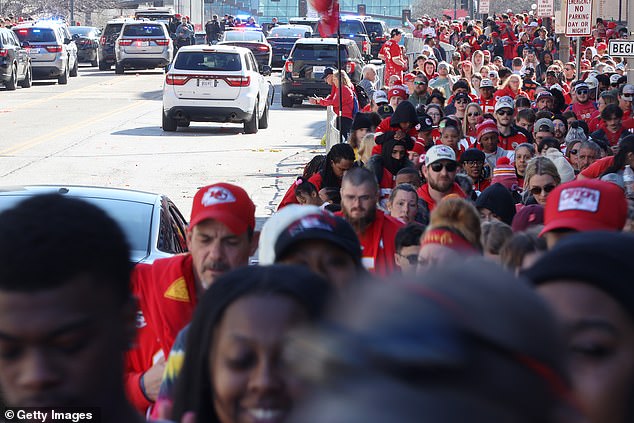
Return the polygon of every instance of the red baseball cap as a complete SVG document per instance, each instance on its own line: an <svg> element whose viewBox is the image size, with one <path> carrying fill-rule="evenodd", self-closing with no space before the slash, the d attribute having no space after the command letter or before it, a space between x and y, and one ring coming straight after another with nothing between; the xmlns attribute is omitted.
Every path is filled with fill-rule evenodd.
<svg viewBox="0 0 634 423"><path fill-rule="evenodd" d="M621 231L625 225L628 207L624 192L620 187L612 183L595 179L584 179L561 184L552 191L547 199L544 214L544 227L540 234L540 236L550 231L558 229L569 229L577 231Z"/></svg>
<svg viewBox="0 0 634 423"><path fill-rule="evenodd" d="M407 98L407 94L405 90L402 88L398 88L394 87L396 88L391 88L388 93L388 99L390 99L395 96L399 96L405 100Z"/></svg>
<svg viewBox="0 0 634 423"><path fill-rule="evenodd" d="M409 73L405 74L403 79L405 83L406 82L410 82L415 80L416 76L416 75L412 73Z"/></svg>
<svg viewBox="0 0 634 423"><path fill-rule="evenodd" d="M255 227L255 206L245 190L240 187L226 183L218 183L201 188L196 194L193 201L191 216L189 227L192 228L199 223L208 219L215 219L226 225L233 234L237 235L241 235L250 227L253 231Z"/></svg>

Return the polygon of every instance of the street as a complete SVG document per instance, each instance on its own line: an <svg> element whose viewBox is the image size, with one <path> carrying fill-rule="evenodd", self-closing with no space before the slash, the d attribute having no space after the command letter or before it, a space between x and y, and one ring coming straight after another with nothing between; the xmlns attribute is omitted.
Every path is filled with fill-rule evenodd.
<svg viewBox="0 0 634 423"><path fill-rule="evenodd" d="M300 175L304 165L316 152L323 153L320 141L325 129L325 109L307 104L283 111L280 104L279 72L269 77L277 89L270 115L270 126L253 135L244 135L242 125L192 122L190 128L181 128L175 133L164 133L161 129L161 100L164 75L162 70L131 72L119 76L87 67L80 67L79 77L71 78L67 86L48 81L34 81L33 88L10 91L0 88L0 128L4 129L0 142L0 186L33 184L90 185L134 189L165 194L173 200L188 219L192 198L198 188L207 184L223 181L237 184L245 188L257 206L256 215L260 218L271 215L295 176Z"/></svg>

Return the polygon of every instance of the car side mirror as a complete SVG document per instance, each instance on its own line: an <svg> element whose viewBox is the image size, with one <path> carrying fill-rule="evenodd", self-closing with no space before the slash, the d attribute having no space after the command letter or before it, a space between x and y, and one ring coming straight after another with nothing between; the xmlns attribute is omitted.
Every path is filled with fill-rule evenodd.
<svg viewBox="0 0 634 423"><path fill-rule="evenodd" d="M264 76L270 76L272 72L272 70L271 66L267 65L263 65L260 70L260 73Z"/></svg>

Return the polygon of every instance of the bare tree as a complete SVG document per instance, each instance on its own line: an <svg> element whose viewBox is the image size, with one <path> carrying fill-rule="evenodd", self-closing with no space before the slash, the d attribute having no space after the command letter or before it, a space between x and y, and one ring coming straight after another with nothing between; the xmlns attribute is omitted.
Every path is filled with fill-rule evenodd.
<svg viewBox="0 0 634 423"><path fill-rule="evenodd" d="M29 16L38 17L61 16L66 18L70 18L70 0L0 0L2 7L2 14L7 15L12 14L15 16ZM96 12L107 9L117 8L119 3L115 0L74 0L74 11L79 13L90 12Z"/></svg>

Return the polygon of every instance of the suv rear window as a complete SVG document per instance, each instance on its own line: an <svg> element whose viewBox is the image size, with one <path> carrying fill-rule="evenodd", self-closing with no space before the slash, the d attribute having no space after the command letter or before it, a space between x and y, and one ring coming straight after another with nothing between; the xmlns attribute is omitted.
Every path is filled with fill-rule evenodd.
<svg viewBox="0 0 634 423"><path fill-rule="evenodd" d="M240 55L236 53L206 52L180 52L177 57L174 66L176 69L202 71L240 71L242 67L241 64Z"/></svg>
<svg viewBox="0 0 634 423"><path fill-rule="evenodd" d="M57 42L55 35L54 30L49 28L23 28L14 30L20 41L21 42L26 41L30 43L47 42Z"/></svg>
<svg viewBox="0 0 634 423"><path fill-rule="evenodd" d="M143 24L139 25L126 25L124 29L123 36L143 37L160 36L164 36L163 27L159 25Z"/></svg>
<svg viewBox="0 0 634 423"><path fill-rule="evenodd" d="M383 35L383 28L380 22L364 22L366 28L369 33L375 33L378 35Z"/></svg>
<svg viewBox="0 0 634 423"><path fill-rule="evenodd" d="M104 36L108 36L116 34L118 35L121 31L121 29L123 25L123 23L118 23L116 24L108 24L104 30Z"/></svg>
<svg viewBox="0 0 634 423"><path fill-rule="evenodd" d="M253 41L262 42L264 39L263 33L256 31L248 31L233 30L229 31L226 31L224 35L224 41Z"/></svg>
<svg viewBox="0 0 634 423"><path fill-rule="evenodd" d="M274 27L269 34L269 38L270 37L274 38L281 37L303 38L306 32L303 28L284 28Z"/></svg>
<svg viewBox="0 0 634 423"><path fill-rule="evenodd" d="M329 61L327 60L337 61L336 51L337 47L334 43L330 45L326 44L303 44L297 43L291 57L295 60L322 60ZM347 60L348 53L345 46L341 46L340 49L342 60Z"/></svg>

